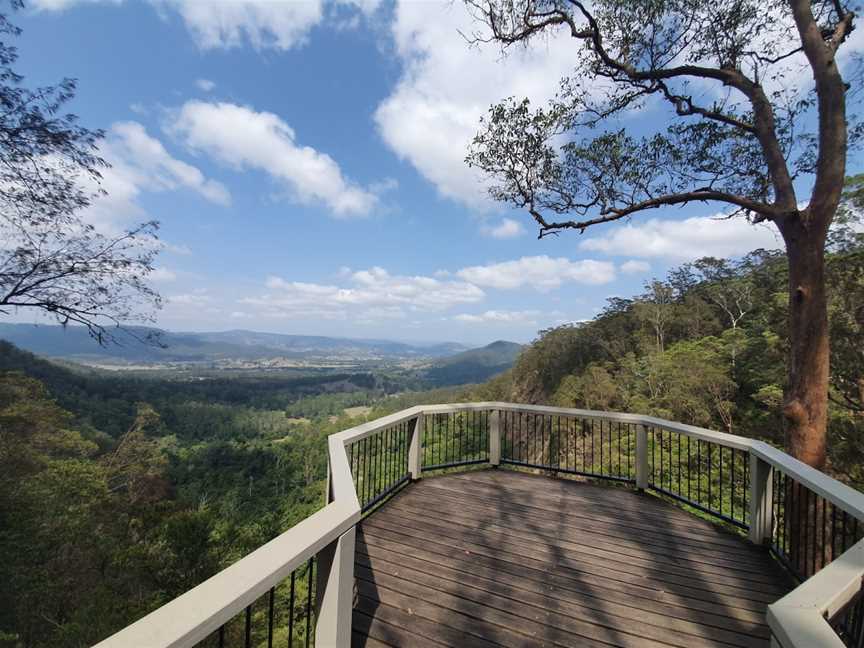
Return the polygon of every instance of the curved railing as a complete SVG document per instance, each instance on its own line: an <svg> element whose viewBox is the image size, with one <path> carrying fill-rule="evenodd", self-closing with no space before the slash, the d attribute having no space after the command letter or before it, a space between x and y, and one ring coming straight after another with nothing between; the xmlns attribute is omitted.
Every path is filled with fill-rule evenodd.
<svg viewBox="0 0 864 648"><path fill-rule="evenodd" d="M627 483L677 500L694 509L745 530L751 542L765 545L802 584L768 609L768 620L775 642L785 648L858 646L864 642L864 495L762 442L647 416L494 402L416 406L330 436L326 507L208 580L98 644L98 648L186 648L202 645L285 645L350 646L351 634L355 525L401 487L431 470L458 469L474 464L507 465Z"/></svg>

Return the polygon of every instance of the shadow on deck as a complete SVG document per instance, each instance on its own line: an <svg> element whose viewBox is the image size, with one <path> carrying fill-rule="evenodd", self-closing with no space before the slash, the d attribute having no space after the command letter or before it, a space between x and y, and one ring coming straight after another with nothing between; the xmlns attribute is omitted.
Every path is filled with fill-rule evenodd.
<svg viewBox="0 0 864 648"><path fill-rule="evenodd" d="M765 609L794 585L769 554L734 535L657 498L621 488L566 481L505 470L484 470L424 479L408 487L359 525L355 558L355 604L352 639L355 646L449 646L456 647L533 646L720 647L737 646L768 647L770 634L765 622Z"/></svg>

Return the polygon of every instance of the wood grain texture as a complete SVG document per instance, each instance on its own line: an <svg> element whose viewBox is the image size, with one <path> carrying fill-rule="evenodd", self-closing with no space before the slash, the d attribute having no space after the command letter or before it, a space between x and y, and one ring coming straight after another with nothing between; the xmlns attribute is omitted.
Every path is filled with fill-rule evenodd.
<svg viewBox="0 0 864 648"><path fill-rule="evenodd" d="M558 480L506 470L486 470L424 479L408 487L359 525L355 557L354 646L534 647L539 646L726 648L733 646L760 648L770 645L764 609L794 586L767 553L739 537L652 496L617 487Z"/></svg>

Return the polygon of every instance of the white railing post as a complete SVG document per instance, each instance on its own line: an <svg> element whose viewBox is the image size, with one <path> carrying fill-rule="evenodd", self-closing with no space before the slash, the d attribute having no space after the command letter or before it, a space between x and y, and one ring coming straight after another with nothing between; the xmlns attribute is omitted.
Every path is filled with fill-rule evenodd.
<svg viewBox="0 0 864 648"><path fill-rule="evenodd" d="M410 442L408 460L408 468L411 480L414 481L420 479L422 470L422 444L424 416L421 412L416 419Z"/></svg>
<svg viewBox="0 0 864 648"><path fill-rule="evenodd" d="M500 410L495 409L491 413L489 419L489 464L496 467L500 465L501 455L501 441L500 418Z"/></svg>
<svg viewBox="0 0 864 648"><path fill-rule="evenodd" d="M750 524L748 534L750 541L759 545L769 544L773 536L773 469L771 465L761 459L751 451L750 456L750 479L749 510Z"/></svg>
<svg viewBox="0 0 864 648"><path fill-rule="evenodd" d="M316 561L317 574L316 585L317 589L316 602L315 645L330 648L350 648L352 631L352 618L354 583L354 566L356 527L352 527L338 538L319 552Z"/></svg>
<svg viewBox="0 0 864 648"><path fill-rule="evenodd" d="M648 444L647 427L640 424L636 426L636 487L640 490L644 490L648 488L648 475L649 471L648 460Z"/></svg>

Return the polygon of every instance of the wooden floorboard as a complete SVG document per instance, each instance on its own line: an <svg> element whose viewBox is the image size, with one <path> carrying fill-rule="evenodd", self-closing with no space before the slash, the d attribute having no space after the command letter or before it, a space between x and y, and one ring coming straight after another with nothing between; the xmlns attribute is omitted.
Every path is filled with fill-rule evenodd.
<svg viewBox="0 0 864 648"><path fill-rule="evenodd" d="M765 607L791 589L792 583L767 553L730 532L658 498L623 488L556 479L501 469L426 478L407 487L359 525L355 557L355 603L353 645L374 648L407 646L500 647L570 646L644 648L692 648L767 648L769 634L764 619Z"/></svg>

